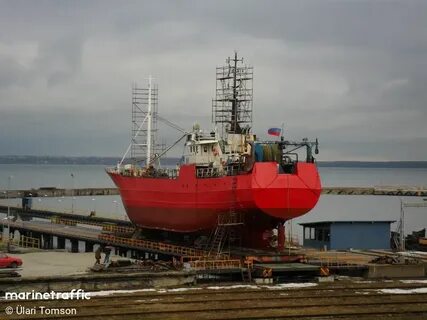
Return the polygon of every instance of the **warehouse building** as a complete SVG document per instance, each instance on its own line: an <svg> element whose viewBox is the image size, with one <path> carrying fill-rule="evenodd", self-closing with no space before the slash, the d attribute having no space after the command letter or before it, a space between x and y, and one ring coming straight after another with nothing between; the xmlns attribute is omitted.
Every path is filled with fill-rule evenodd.
<svg viewBox="0 0 427 320"><path fill-rule="evenodd" d="M390 239L391 235L390 226L394 221L325 221L321 222L301 223L303 227L304 231L303 235L304 237L303 241L304 247L308 247L331 250L362 249L390 249Z"/></svg>

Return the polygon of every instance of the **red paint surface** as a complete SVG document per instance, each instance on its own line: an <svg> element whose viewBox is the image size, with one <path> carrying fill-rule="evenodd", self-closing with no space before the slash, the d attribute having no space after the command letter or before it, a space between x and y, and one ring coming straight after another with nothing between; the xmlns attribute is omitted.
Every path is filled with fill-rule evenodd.
<svg viewBox="0 0 427 320"><path fill-rule="evenodd" d="M212 229L216 226L217 215L228 211L232 202L236 201L236 209L245 213L245 225L254 232L260 233L267 228L274 227L279 220L284 221L307 213L315 206L320 196L321 190L320 178L315 164L309 163L298 163L294 174L278 174L277 163L271 162L255 163L252 172L237 177L237 185L236 200L233 199L232 184L232 177L223 177L196 179L195 165L182 165L177 179L136 177L130 177L109 173L120 192L124 206L131 221L141 227L174 231L179 232L192 232L200 230Z"/></svg>

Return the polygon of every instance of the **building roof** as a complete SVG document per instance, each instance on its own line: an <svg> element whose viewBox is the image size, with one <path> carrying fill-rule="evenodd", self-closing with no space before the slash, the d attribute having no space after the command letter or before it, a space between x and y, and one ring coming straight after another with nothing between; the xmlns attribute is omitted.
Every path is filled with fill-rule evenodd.
<svg viewBox="0 0 427 320"><path fill-rule="evenodd" d="M370 220L356 221L350 220L352 221L346 221L338 220L336 221L325 221L311 222L299 223L299 225L306 226L312 226L328 224L349 224L362 223L367 224L386 223L391 223L389 224L396 222L396 220Z"/></svg>

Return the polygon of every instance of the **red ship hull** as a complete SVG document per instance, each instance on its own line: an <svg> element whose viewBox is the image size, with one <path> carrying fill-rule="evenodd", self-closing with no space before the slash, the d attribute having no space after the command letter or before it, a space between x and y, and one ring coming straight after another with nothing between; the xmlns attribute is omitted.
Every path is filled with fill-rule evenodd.
<svg viewBox="0 0 427 320"><path fill-rule="evenodd" d="M181 165L179 176L175 179L125 176L112 172L108 172L112 179L119 189L124 206L131 221L140 227L185 233L211 229L215 228L218 220L218 215L228 212L232 202L237 210L245 214L245 230L254 233L257 228L261 234L268 227L273 227L278 223L300 216L310 211L316 204L320 196L321 190L320 178L315 163L297 163L293 174L278 173L278 165L274 162L259 162L254 164L253 170L249 173L236 176L237 180L237 187L235 193L231 192L234 177L230 176L210 178L196 178L196 169L194 165Z"/></svg>

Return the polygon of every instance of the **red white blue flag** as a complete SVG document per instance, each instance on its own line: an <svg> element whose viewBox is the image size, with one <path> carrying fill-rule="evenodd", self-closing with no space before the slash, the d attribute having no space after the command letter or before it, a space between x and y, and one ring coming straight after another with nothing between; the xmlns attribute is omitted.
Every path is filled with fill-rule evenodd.
<svg viewBox="0 0 427 320"><path fill-rule="evenodd" d="M280 136L281 132L281 128L272 128L268 129L268 134L271 135L276 136Z"/></svg>

